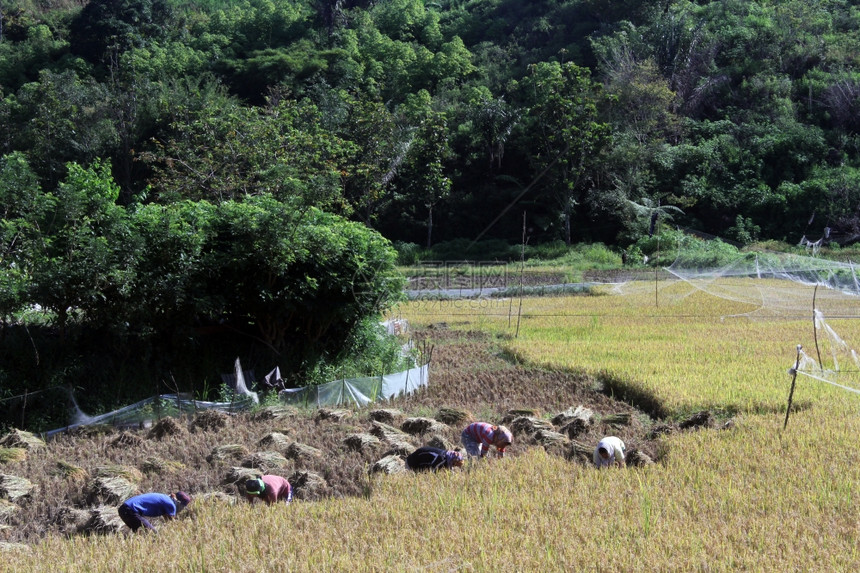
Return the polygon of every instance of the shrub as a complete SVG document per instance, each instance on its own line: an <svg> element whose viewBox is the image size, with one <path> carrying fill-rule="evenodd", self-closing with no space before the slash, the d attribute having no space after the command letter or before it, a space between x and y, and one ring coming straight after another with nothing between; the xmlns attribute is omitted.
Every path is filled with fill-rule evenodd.
<svg viewBox="0 0 860 573"><path fill-rule="evenodd" d="M415 265L419 263L423 260L429 257L429 252L415 243L396 241L394 241L393 246L397 253L397 264L403 266Z"/></svg>
<svg viewBox="0 0 860 573"><path fill-rule="evenodd" d="M453 240L439 243L431 248L430 252L433 260L455 261L460 260L485 261L502 261L506 262L520 259L519 247L508 245L505 241L496 239L475 242L468 239L455 239Z"/></svg>
<svg viewBox="0 0 860 573"><path fill-rule="evenodd" d="M298 385L324 384L340 378L349 378L387 374L402 371L414 366L414 359L410 356L402 354L401 341L397 336L387 334L382 325L375 319L369 319L362 322L354 331L339 354L321 360Z"/></svg>
<svg viewBox="0 0 860 573"><path fill-rule="evenodd" d="M538 245L527 245L525 249L525 257L529 260L539 260L543 261L559 259L568 254L570 248L563 240L558 240Z"/></svg>
<svg viewBox="0 0 860 573"><path fill-rule="evenodd" d="M676 229L662 229L660 233L650 237L643 237L634 244L649 258L649 264L662 266L671 264L683 258L683 266L704 268L725 266L740 256L737 248L716 238L712 240L704 240Z"/></svg>
<svg viewBox="0 0 860 573"><path fill-rule="evenodd" d="M620 254L612 250L602 243L590 243L588 244L581 244L574 246L564 259L565 262L576 263L591 268L607 268L621 266L621 259Z"/></svg>

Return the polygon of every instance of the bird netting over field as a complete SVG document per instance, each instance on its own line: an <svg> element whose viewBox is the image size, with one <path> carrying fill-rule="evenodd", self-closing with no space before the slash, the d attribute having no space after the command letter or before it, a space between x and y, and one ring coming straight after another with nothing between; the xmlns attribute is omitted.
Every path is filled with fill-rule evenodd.
<svg viewBox="0 0 860 573"><path fill-rule="evenodd" d="M654 281L641 280L614 284L612 291L617 294L655 293L659 304L670 304L697 291L749 306L742 314L751 318L795 318L811 316L813 305L829 308L831 316L857 316L860 287L859 269L854 264L786 253L746 253L727 264L720 266L704 266L699 257L691 257L680 251L675 261L669 266L663 268L663 276Z"/></svg>
<svg viewBox="0 0 860 573"><path fill-rule="evenodd" d="M148 427L153 421L167 417L176 417L186 414L192 414L201 410L218 410L226 412L235 412L249 408L253 401L245 397L237 396L236 401L226 402L214 402L195 400L188 394L164 394L153 396L127 406L102 414L94 416L85 415L75 404L72 423L68 426L45 432L45 437L50 437L58 433L85 426L103 425L111 425L121 427Z"/></svg>
<svg viewBox="0 0 860 573"><path fill-rule="evenodd" d="M842 262L790 253L764 252L741 253L723 266L703 264L701 253L687 252L681 247L674 262L653 275L654 281L640 280L615 283L609 287L609 292L619 295L651 296L656 306L664 308L680 303L698 292L731 302L719 318L723 320L732 318L769 321L792 320L808 320L813 332L815 350L806 351L799 344L796 363L791 365L790 371L853 392L860 393L860 361L852 343L841 336L834 325L837 321L848 330L856 331L855 327L847 328L848 322L860 319L860 269L852 262ZM796 341L787 341L785 345L795 347Z"/></svg>

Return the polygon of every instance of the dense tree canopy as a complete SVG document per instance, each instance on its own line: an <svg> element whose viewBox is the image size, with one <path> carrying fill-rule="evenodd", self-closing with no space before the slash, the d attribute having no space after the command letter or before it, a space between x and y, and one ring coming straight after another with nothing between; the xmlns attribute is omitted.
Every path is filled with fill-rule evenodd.
<svg viewBox="0 0 860 573"><path fill-rule="evenodd" d="M662 3L577 0L555 2L387 0L383 2L139 0L41 3L19 0L4 3L0 36L1 153L21 152L48 190L61 182L67 161L83 165L109 158L124 204L150 185L149 200L234 199L245 193L301 194L311 203L374 226L391 239L427 243L469 236L463 229L488 229L491 236L516 241L521 210L529 211L538 227L536 239L601 240L621 246L636 238L629 201L651 200L683 209L676 222L729 238L739 238L738 217L758 228L759 238L798 240L812 211L829 213L818 222L844 241L858 233L858 205L848 203L836 209L820 204L819 173L857 167L860 79L855 71L860 25L857 7L845 1L771 3L749 0ZM561 94L555 103L533 88L557 65L604 88ZM579 147L545 173L554 138L570 147L574 133L580 134ZM581 110L564 125L557 115L565 104ZM434 116L414 113L417 100L426 101ZM431 137L430 121L441 129Z"/></svg>

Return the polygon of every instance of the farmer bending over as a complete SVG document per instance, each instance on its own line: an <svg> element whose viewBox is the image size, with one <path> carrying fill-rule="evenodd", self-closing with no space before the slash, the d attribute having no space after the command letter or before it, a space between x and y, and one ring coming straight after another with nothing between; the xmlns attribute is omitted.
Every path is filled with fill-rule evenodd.
<svg viewBox="0 0 860 573"><path fill-rule="evenodd" d="M258 478L247 480L244 485L245 492L245 496L252 504L256 498L261 499L269 505L281 500L288 504L292 499L292 488L287 479L276 475L264 475Z"/></svg>
<svg viewBox="0 0 860 573"><path fill-rule="evenodd" d="M488 452L491 445L496 447L497 457L504 457L506 447L512 443L513 437L511 432L506 427L494 425L482 422L474 422L465 428L461 435L461 440L468 454L475 457L480 456L481 458L485 457Z"/></svg>
<svg viewBox="0 0 860 573"><path fill-rule="evenodd" d="M135 496L125 501L118 509L119 516L122 520L134 533L142 526L156 533L156 530L146 518L161 517L168 519L173 519L179 510L183 509L190 503L192 498L187 493L180 491L174 494L148 493Z"/></svg>
<svg viewBox="0 0 860 573"><path fill-rule="evenodd" d="M620 438L613 436L609 436L601 439L594 451L593 458L593 462L597 468L611 467L613 465L620 467L624 467L625 463L625 445Z"/></svg>
<svg viewBox="0 0 860 573"><path fill-rule="evenodd" d="M462 466L464 461L461 453L456 450L451 450L447 451L443 449L430 446L424 446L417 449L406 457L406 464L408 468L414 471L436 471L444 468L449 469Z"/></svg>

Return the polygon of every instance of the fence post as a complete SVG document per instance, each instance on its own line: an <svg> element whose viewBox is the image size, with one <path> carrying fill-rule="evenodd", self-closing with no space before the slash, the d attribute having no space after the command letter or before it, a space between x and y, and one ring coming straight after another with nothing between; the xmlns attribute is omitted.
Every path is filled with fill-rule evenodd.
<svg viewBox="0 0 860 573"><path fill-rule="evenodd" d="M801 355L802 347L801 345L797 345L797 356L794 368L790 369L793 376L789 394L784 425L783 429L786 429L789 417L797 375Z"/></svg>

